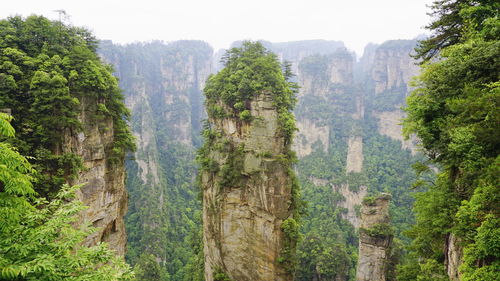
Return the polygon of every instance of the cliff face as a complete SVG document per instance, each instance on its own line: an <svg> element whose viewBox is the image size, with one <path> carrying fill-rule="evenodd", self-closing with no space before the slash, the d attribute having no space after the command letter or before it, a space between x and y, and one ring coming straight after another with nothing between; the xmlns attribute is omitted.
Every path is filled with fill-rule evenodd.
<svg viewBox="0 0 500 281"><path fill-rule="evenodd" d="M275 280L280 281L293 280L295 261L295 252L298 234L297 209L299 192L292 166L294 157L290 149L295 123L290 111L294 105L294 88L283 78L281 66L275 56L267 51L261 43L246 42L239 49L227 53L227 58L224 62L224 69L209 79L204 90L206 98L205 104L209 118L204 130L205 144L200 148L198 158L201 165L200 178L203 195L203 236L205 260L205 280ZM250 74L253 82L236 90L232 90L248 81Z"/></svg>
<svg viewBox="0 0 500 281"><path fill-rule="evenodd" d="M417 144L417 140L414 136L407 140L403 136L402 131L402 127L401 122L406 116L402 110L398 109L395 109L391 111L373 112L373 117L377 118L378 124L378 130L379 134L390 137L391 139L396 140L401 142L401 148L411 150L412 155L416 155L417 151L416 142Z"/></svg>
<svg viewBox="0 0 500 281"><path fill-rule="evenodd" d="M382 194L377 197L364 200L361 209L361 216L360 235L358 263L356 277L356 281L385 281L387 273L388 265L390 258L390 250L393 236L390 229L389 206L390 194Z"/></svg>
<svg viewBox="0 0 500 281"><path fill-rule="evenodd" d="M412 223L411 203L413 200L408 192L401 192L402 186L407 186L414 180L414 174L411 168L416 152L414 140L404 141L400 124L404 115L400 109L409 91L408 84L411 76L417 74L418 68L409 55L417 42L412 40L396 40L377 45L367 45L364 55L356 62L353 55L341 48L333 48L319 52L303 53L305 56L291 56L293 65L298 65L297 80L301 86L299 94L298 104L295 112L299 129L293 147L300 159L297 170L306 198L313 207L304 234L305 240L315 242L305 243L302 250L308 254L314 245L315 254L303 259L304 272L300 280L314 280L315 276L333 279L338 277L337 273L349 271L340 264L330 264L330 273L318 272L325 266L323 260L329 255L328 249L337 243L344 243L350 245L348 241L344 242L338 234L357 236L353 229L328 229L325 225L333 221L340 228L347 220L355 229L360 226L359 210L362 200L366 195L381 192L390 192L396 195L394 199L396 228L403 228ZM317 240L318 234L322 237L333 236L336 240ZM337 257L343 256L344 251L336 249ZM287 49L284 43L280 48ZM349 249L344 252L350 256Z"/></svg>
<svg viewBox="0 0 500 281"><path fill-rule="evenodd" d="M81 102L82 111L79 116L79 120L83 126L83 131L75 135L69 133L65 134L64 141L62 148L64 153L70 152L82 157L84 169L79 174L76 181L71 182L71 184L83 184L82 188L77 192L77 196L88 208L82 212L80 219L97 227L97 231L88 237L85 243L89 245L95 245L100 242L105 242L120 255L125 255L126 237L124 219L127 208L127 194L125 186L125 168L123 158L116 163L110 163L109 157L114 139L113 129L113 122L111 118L98 122L92 116L97 113L85 110L96 100L84 98Z"/></svg>
<svg viewBox="0 0 500 281"><path fill-rule="evenodd" d="M385 42L374 50L367 54L366 70L370 73L370 77L374 93L379 101L384 101L384 106L377 108L373 111L373 117L378 118L378 130L381 135L387 136L395 140L401 141L403 149L410 149L412 154L416 154L416 139L404 140L402 135L400 122L405 116L400 107L404 105L404 101L410 89L408 85L412 77L418 75L419 71L419 67L414 59L410 57L416 44L415 40L394 40Z"/></svg>
<svg viewBox="0 0 500 281"><path fill-rule="evenodd" d="M339 185L332 185L333 192L338 192L344 199L337 203L337 207L345 208L346 212L343 214L343 218L345 219L356 228L359 228L360 224L360 219L359 215L356 210L361 204L363 199L367 194L367 186L361 185L358 190L351 190L348 184L343 184Z"/></svg>
<svg viewBox="0 0 500 281"><path fill-rule="evenodd" d="M374 86L375 94L380 94L390 90L396 90L402 88L406 89L409 81L414 76L418 74L419 68L415 63L414 59L410 57L416 44L416 41L410 40L393 40L391 41L386 41L375 49L373 60L373 64L371 68L371 76L374 82Z"/></svg>
<svg viewBox="0 0 500 281"><path fill-rule="evenodd" d="M298 80L301 87L299 94L299 106L296 112L298 121L297 125L299 129L296 140L293 145L293 148L297 153L300 158L309 155L313 150L313 146L319 141L324 151L328 151L330 142L330 134L333 129L328 125L330 117L325 115L330 114L325 107L322 112L310 112L311 107L314 103L331 104L334 110L336 115L347 117L351 116L358 120L363 114L362 97L349 90L353 83L353 69L354 59L351 54L342 49L339 50L333 49L331 54L323 56L317 55L307 57L300 61L298 76ZM360 136L353 136L352 147L357 147L350 150L350 154L347 158L362 160L362 142ZM357 100L345 107L342 103L344 98L352 95ZM349 161L349 169L358 170L362 164Z"/></svg>
<svg viewBox="0 0 500 281"><path fill-rule="evenodd" d="M217 141L225 143L228 152L212 150L208 156L220 167L229 167L238 179L228 179L223 176L206 171L202 173L203 199L204 244L206 280L211 281L218 270L225 272L234 280L292 280L291 274L278 262L283 246L284 234L281 227L284 220L290 217L291 185L287 167L278 160L279 155L286 153L284 138L279 136L278 119L277 111L269 95L261 94L249 103L254 121L248 123L232 118L209 121L214 125L214 129L222 135ZM235 180L228 185L227 180Z"/></svg>
<svg viewBox="0 0 500 281"><path fill-rule="evenodd" d="M463 259L463 247L460 243L460 239L455 236L454 234L450 234L446 240L445 255L445 264L447 273L450 280L455 281L459 281L461 276L459 268L462 263Z"/></svg>
<svg viewBox="0 0 500 281"><path fill-rule="evenodd" d="M345 174L360 173L363 168L363 136L361 128L364 117L365 108L363 95L354 83L354 76L355 60L351 54L342 49L331 49L329 55L321 56L316 55L307 57L300 61L299 67L298 80L301 86L297 113L299 132L293 147L299 157L303 158L309 155L320 145L324 153L328 153L332 143L338 147L339 142L343 142L346 150L342 154ZM338 203L338 207L345 208L346 212L342 216L357 227L359 223L355 209L361 203L361 199L366 195L367 187L363 186L357 190L350 190L348 182L337 182L332 185L333 191L342 195L345 200Z"/></svg>
<svg viewBox="0 0 500 281"><path fill-rule="evenodd" d="M359 208L363 197L370 192L397 189L411 181L411 157L394 147L412 148L411 144L402 140L399 123L404 114L398 109L408 90L406 84L416 69L408 55L415 41L394 41L379 46L371 45L358 63L340 42L316 41L301 41L286 43L263 43L282 59L290 61L301 87L296 111L298 132L292 147L301 159L297 170L304 186L308 186L305 192L307 201L333 212L321 215L322 211L313 214L312 222L322 222L316 216L338 217L347 220L355 227L360 225ZM212 51L203 44L183 41L171 44L153 43L103 47L101 53L110 62L114 64L126 96L127 105L133 110L132 126L138 142L138 148L133 161L127 161L128 178L127 183L131 199L128 219L130 226L140 225L139 231L134 227L129 239L130 248L153 253L157 260L173 266L174 260L168 253L188 249L183 246L184 236L180 232L194 230L186 228L191 222L176 219L187 216L196 225L195 212L201 207L195 203L196 189L194 185L194 147L200 144L199 133L203 116L201 89L206 78L221 56L221 52L212 57ZM245 263L254 263L250 255L263 255L255 249L272 249L256 262L264 267L269 274L277 268L267 263L279 256L279 241L269 246L269 240L280 238L280 222L283 218L277 202L290 195L284 190L273 190L269 185L283 181L281 171L267 158L269 146L278 147L279 140L263 138L272 135L274 117L265 96L260 96L252 102L252 114L264 114L270 123L241 125L237 118L215 123L231 144L232 149L237 150L240 144L245 144L241 163L245 166L244 178L253 181L259 188L242 187L217 190L216 178L205 183L211 185L204 197L213 207L204 209L205 231L212 233L205 238L205 251L209 253L207 279L219 269L225 272L228 266L234 269L235 276L257 276L245 269ZM345 263L313 265L316 269L329 267L335 274L318 273L324 280L345 280L351 263L346 257ZM398 192L394 199L395 205L403 210L394 221L405 221L411 216L406 193ZM320 241L326 257L332 243L356 246L346 238L337 236L340 230L329 230L322 237L331 235L332 241ZM269 176L261 171L268 167L278 172L268 184L261 184L257 178ZM322 186L326 187L323 203L314 195ZM220 166L227 162L227 155L214 153ZM244 248L244 242L252 243L251 250ZM344 237L354 236L354 230L341 230L350 233ZM260 157L248 147L261 152ZM252 131L260 137L250 137ZM177 202L183 202L181 207L175 207ZM339 258L345 250L339 249ZM147 212L142 206L148 206Z"/></svg>
<svg viewBox="0 0 500 281"><path fill-rule="evenodd" d="M208 76L212 70L212 50L207 43L199 41L179 41L166 44L161 42L141 43L120 46L104 40L100 47L100 55L115 66L115 73L120 79L120 85L124 90L126 104L132 111L131 126L137 142L137 149L132 160L127 161L127 188L130 194L130 205L127 217L127 226L129 251L128 258L132 263L136 263L141 253L152 254L168 271L171 276L175 275L182 279L183 274L195 274L184 268L188 265L188 261L196 255L189 243L185 242L189 233L198 233L200 221L196 214L202 208L196 197L197 189L195 182L196 166L194 162L196 146L200 144L201 121L205 114L202 107L203 99L201 91ZM170 257L177 255L175 259Z"/></svg>

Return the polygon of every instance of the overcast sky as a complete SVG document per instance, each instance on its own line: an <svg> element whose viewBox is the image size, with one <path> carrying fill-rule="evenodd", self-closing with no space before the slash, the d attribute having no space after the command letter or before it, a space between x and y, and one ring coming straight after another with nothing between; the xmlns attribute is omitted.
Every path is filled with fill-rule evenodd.
<svg viewBox="0 0 500 281"><path fill-rule="evenodd" d="M391 39L410 39L426 32L423 28L431 19L425 14L429 11L426 6L433 0L251 0L88 0L3 0L0 6L0 18L5 18L11 15L18 14L25 16L35 13L44 15L52 19L58 19L58 14L53 10L64 9L70 17L68 22L78 26L85 26L93 31L99 39L109 39L119 43L155 40L172 41L182 39L194 39L207 41L216 49L229 47L230 43L236 40L249 39L256 40L261 39L278 42L312 39L341 40L351 49L360 55L368 42L379 43Z"/></svg>

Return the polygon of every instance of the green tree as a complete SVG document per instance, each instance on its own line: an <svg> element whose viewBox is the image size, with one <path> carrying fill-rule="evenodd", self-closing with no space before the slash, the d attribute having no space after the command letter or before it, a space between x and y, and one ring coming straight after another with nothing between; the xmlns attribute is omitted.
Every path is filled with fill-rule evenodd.
<svg viewBox="0 0 500 281"><path fill-rule="evenodd" d="M500 252L496 250L500 244L498 231L500 210L498 204L500 133L499 127L500 121L499 103L500 99L500 49L499 18L500 4L496 1L454 1L457 18L447 18L447 24L437 24L435 28L439 30L447 30L448 26L456 26L461 27L455 31L460 41L450 41L446 48L436 47L441 59L437 61L424 63L422 73L416 82L416 88L408 99L408 117L404 123L406 134L415 133L420 139L425 153L433 163L442 169L437 179L425 192L418 194L415 209L417 215L417 223L410 233L413 239L412 249L421 258L434 260L442 264L444 258L443 247L450 234L459 238L464 249L463 264L460 269L463 280L495 280L500 278Z"/></svg>
<svg viewBox="0 0 500 281"><path fill-rule="evenodd" d="M134 269L135 273L135 280L140 281L158 281L165 280L166 276L162 276L162 269L158 263L153 255L144 253L139 257Z"/></svg>
<svg viewBox="0 0 500 281"><path fill-rule="evenodd" d="M468 39L467 35L471 33L481 33L485 38L490 39L498 38L499 34L498 23L495 19L498 15L500 7L499 1L491 0L434 0L430 6L432 10L429 15L433 17L433 21L425 27L432 31L432 35L428 38L419 42L419 46L416 49L416 57L427 61L438 54L443 49L456 44L463 43Z"/></svg>
<svg viewBox="0 0 500 281"><path fill-rule="evenodd" d="M16 140L11 140L23 155L29 156L30 162L38 172L34 176L38 179L34 183L35 190L43 195L55 194L60 187L83 168L80 157L63 149L63 144L68 138L82 132L88 123L97 123L100 130L113 130L113 144L104 150L110 165L123 161L126 151L134 149L134 140L124 119L131 115L123 103L123 96L110 66L103 64L96 53L96 39L85 29L70 26L35 15L25 18L16 16L0 21L0 108L10 108L14 119L12 124L18 133ZM82 116L86 116L85 125L80 122Z"/></svg>
<svg viewBox="0 0 500 281"><path fill-rule="evenodd" d="M13 118L4 113L0 113L0 146L0 215L2 219L0 226L0 279L7 280L130 280L133 276L128 266L103 244L91 247L82 245L84 238L93 231L88 225L73 226L78 220L78 213L85 208L81 202L75 199L75 192L78 187L63 187L52 202L37 197L32 185L34 170L26 159L11 145L4 138L14 138L14 129L8 122Z"/></svg>

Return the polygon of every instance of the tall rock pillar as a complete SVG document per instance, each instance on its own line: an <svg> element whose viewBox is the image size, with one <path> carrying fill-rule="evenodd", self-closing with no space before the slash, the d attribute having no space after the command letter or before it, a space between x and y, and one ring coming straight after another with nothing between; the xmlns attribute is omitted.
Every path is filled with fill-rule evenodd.
<svg viewBox="0 0 500 281"><path fill-rule="evenodd" d="M291 166L294 157L290 150L291 136L295 127L293 116L290 112L293 102L294 91L290 89L273 54L269 53L258 43L245 43L242 48L229 53L225 68L218 74L210 78L205 89L207 110L209 117L204 133L205 143L199 154L199 161L202 167L201 176L201 184L203 191L203 233L205 264L205 277L207 281L220 280L256 281L261 280L285 281L293 279L294 252L298 230L295 211L297 186ZM241 86L249 73L253 73L250 92L240 91L233 87L232 82ZM257 86L272 81L276 82L275 86L261 89ZM228 94L227 89L235 89Z"/></svg>
<svg viewBox="0 0 500 281"><path fill-rule="evenodd" d="M361 225L359 231L360 235L359 248L359 256L356 277L356 281L385 281L386 279L388 264L390 260L390 253L393 235L390 224L390 220L388 208L391 195L383 193L376 197L366 197L363 201L361 211Z"/></svg>

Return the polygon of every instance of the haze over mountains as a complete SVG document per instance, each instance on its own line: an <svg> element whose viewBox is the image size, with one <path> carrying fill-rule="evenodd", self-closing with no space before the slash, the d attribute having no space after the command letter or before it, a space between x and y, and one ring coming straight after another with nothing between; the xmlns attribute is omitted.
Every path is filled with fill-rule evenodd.
<svg viewBox="0 0 500 281"><path fill-rule="evenodd" d="M405 239L400 235L412 221L411 206L412 200L407 187L414 178L411 165L415 160L415 147L411 142L403 140L399 123L404 115L400 109L408 92L408 83L411 77L418 73L418 65L408 56L416 44L416 40L395 40L376 45L367 46L364 56L357 60L341 41L309 40L283 43L262 42L283 61L289 61L300 87L295 113L299 130L292 146L300 160L297 169L305 199L312 207L305 222L303 233L309 243L299 248L302 254L300 280L311 280L320 276L342 280L353 278L357 262L352 258L357 252L356 229L359 225L359 210L363 196L385 191L394 194L391 210L399 239ZM204 117L202 89L208 76L220 69L221 50L215 53L207 43L200 41L157 42L116 45L109 41L102 41L99 52L106 61L114 65L126 98L126 103L132 110L132 129L137 138L138 149L133 160L127 161L128 173L127 186L130 196L127 218L130 260L134 263L142 252L152 253L164 264L170 276L181 279L193 269L197 256L189 244L192 234L199 231L200 206L196 199L195 169L194 158L196 149L201 144L200 133ZM328 265L330 273L322 273L317 263L333 250L342 254L341 263ZM310 256L305 246L319 249L315 256ZM236 47L242 45L240 41L232 44ZM149 248L151 240L156 247Z"/></svg>
<svg viewBox="0 0 500 281"><path fill-rule="evenodd" d="M99 40L90 30L72 25L65 10L54 10L56 21L38 15L5 17L0 22L0 280L257 281L487 281L500 279L499 155L500 125L500 4L494 1L433 0L429 8L429 36L381 41L380 37L399 38L418 35L413 27L415 11L409 11L418 1L365 2L295 1L283 3L258 0L237 5L237 1L219 0L196 5L196 0L168 3L95 1L66 3L78 18L95 19L96 28L106 28L110 38L134 43L119 44L109 40ZM21 13L41 5L46 9L57 0L50 0L22 7ZM220 41L230 49L214 49L209 43ZM239 38L273 38L277 41L252 41ZM17 5L7 1L0 14ZM174 40L183 37L204 40ZM173 39L167 42L148 38Z"/></svg>

